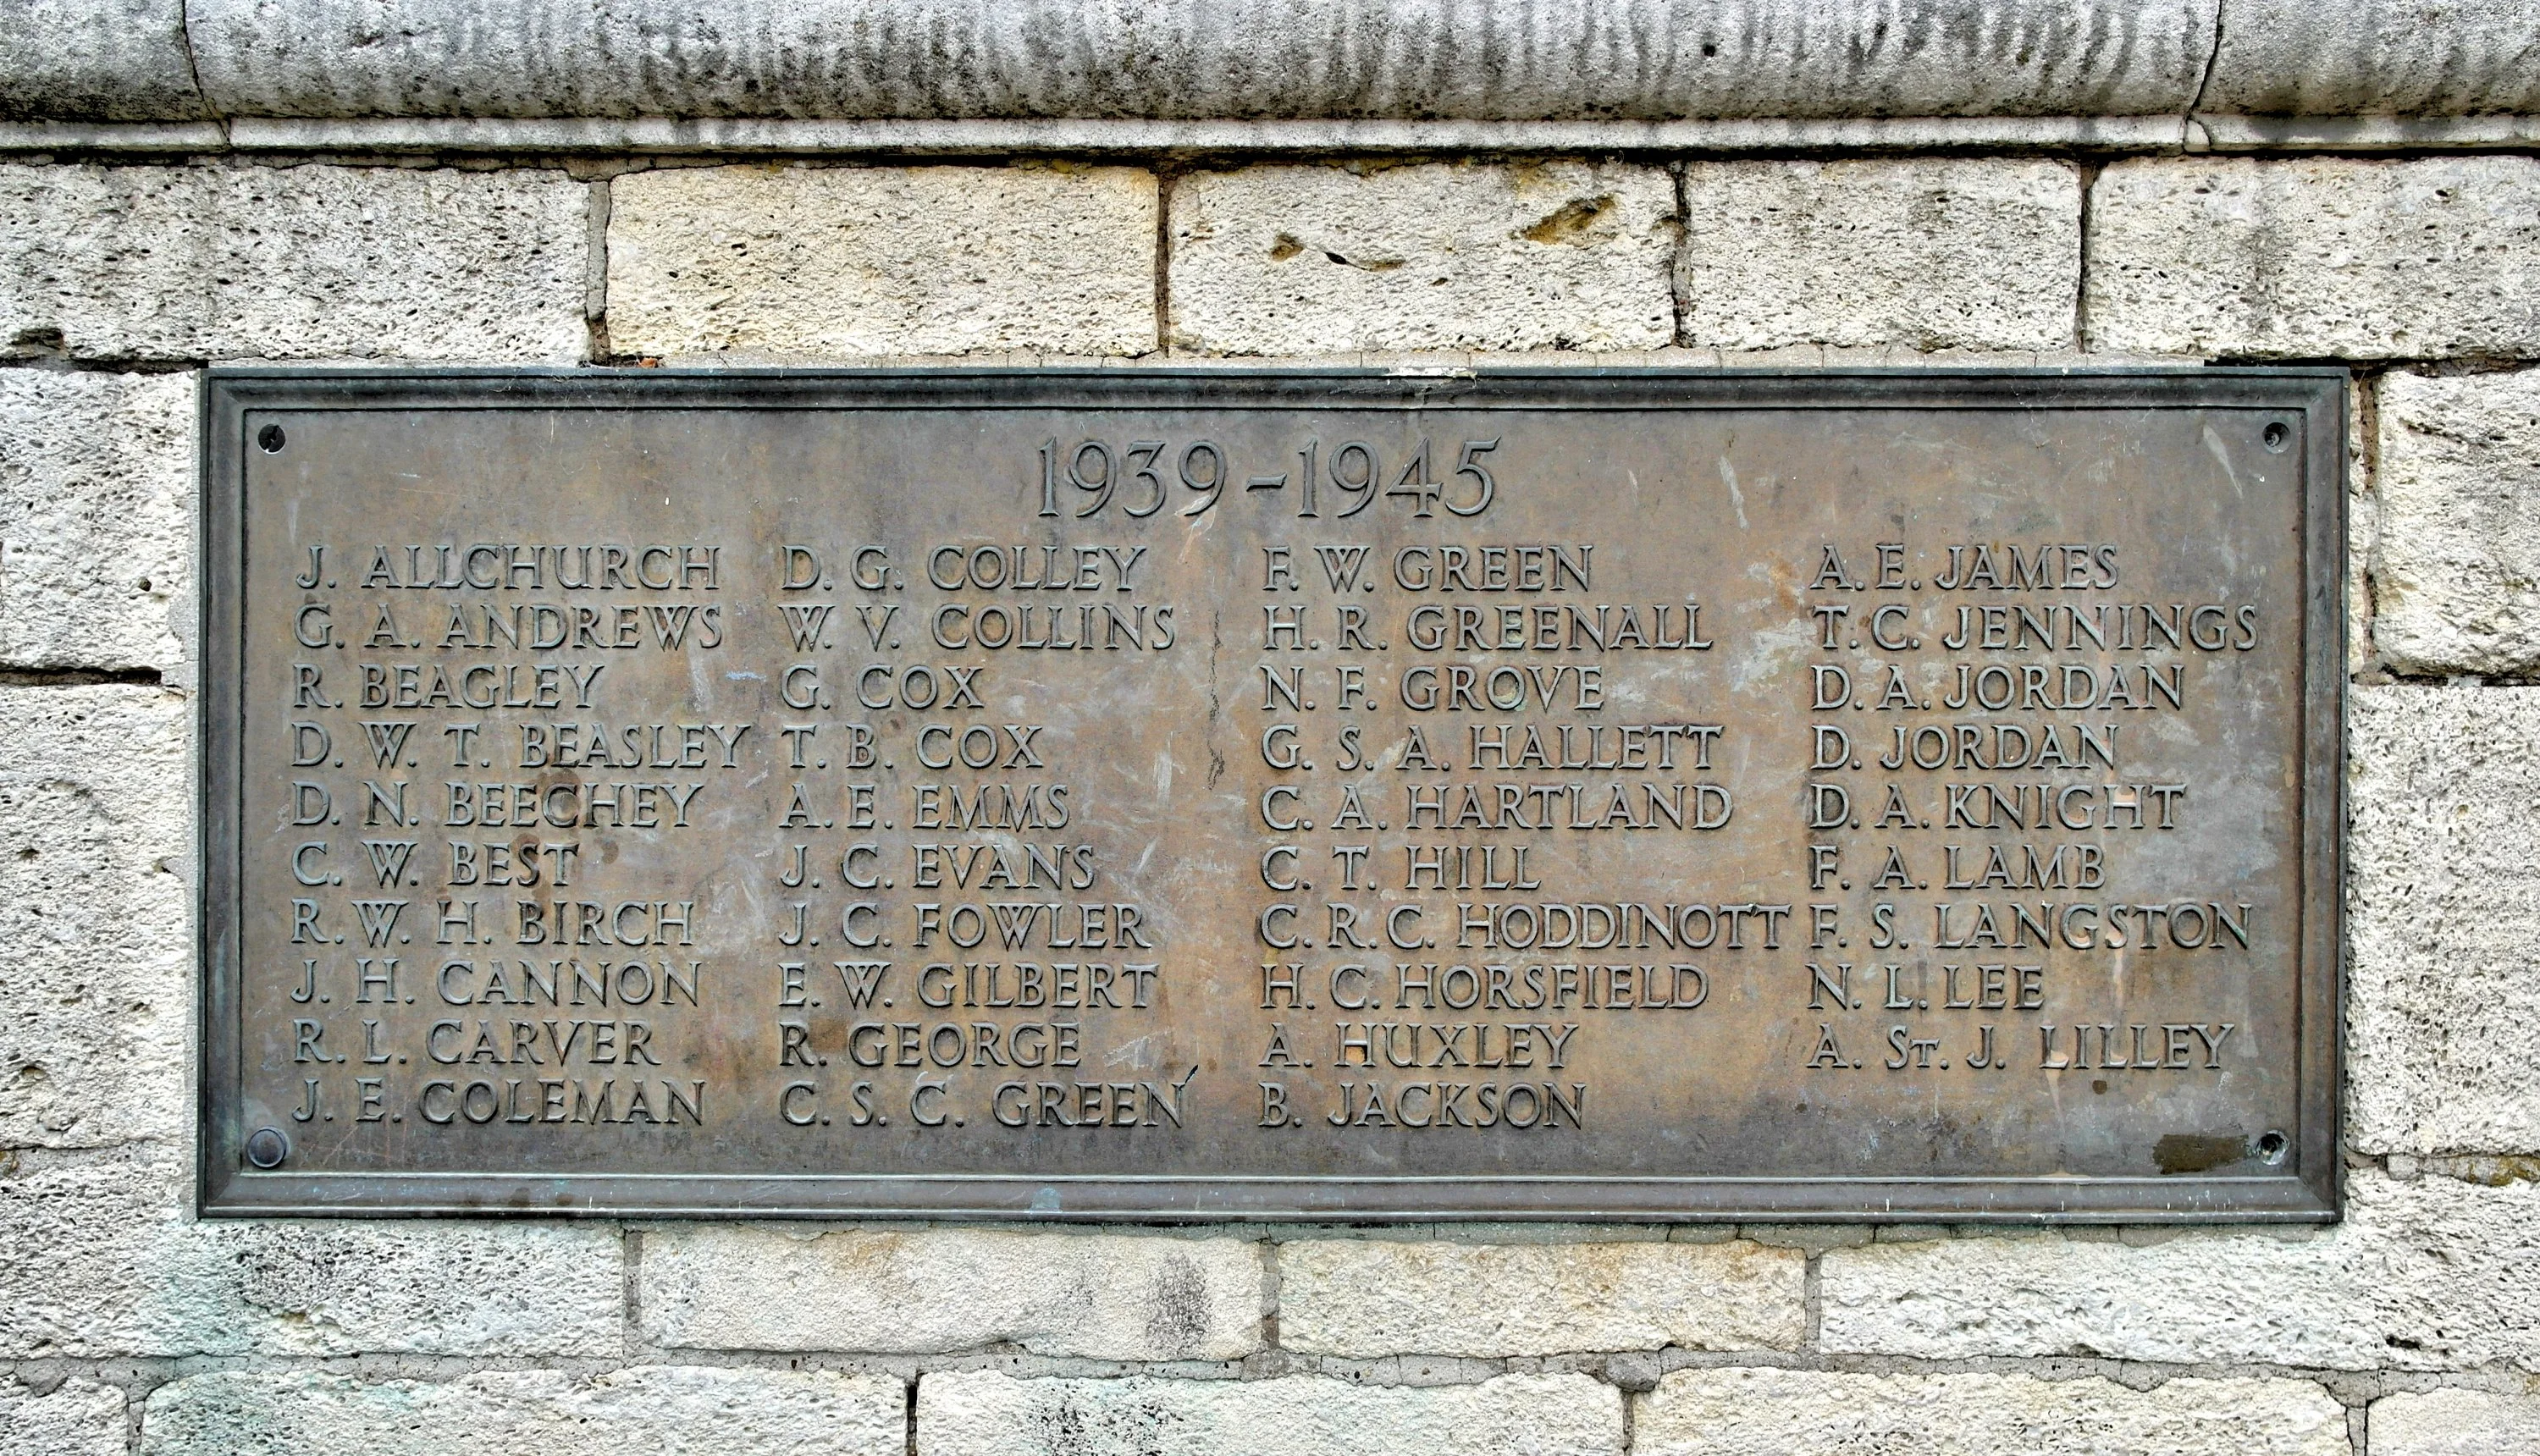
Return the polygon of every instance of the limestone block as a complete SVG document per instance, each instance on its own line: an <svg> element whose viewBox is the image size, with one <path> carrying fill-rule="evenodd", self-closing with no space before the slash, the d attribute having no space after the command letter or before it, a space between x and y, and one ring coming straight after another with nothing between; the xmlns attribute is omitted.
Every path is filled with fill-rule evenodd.
<svg viewBox="0 0 2540 1456"><path fill-rule="evenodd" d="M1749 0L1691 8L1661 0L1536 0L1521 6L1440 0L1233 6L1200 0L725 0L703 9L692 0L401 0L391 26L365 0L193 0L189 28L205 89L226 115L1079 117L1561 117L1596 121L1683 116L2176 114L2193 101L2214 37L2213 8L2141 0L2020 0L1904 9L1880 0Z"/></svg>
<svg viewBox="0 0 2540 1456"><path fill-rule="evenodd" d="M2371 425L2374 389L2349 381L2346 459L2348 522L2346 552L2345 614L2350 674L2363 674L2377 664L2377 650L2373 639L2371 564L2378 546L2380 503L2373 468L2375 453Z"/></svg>
<svg viewBox="0 0 2540 1456"><path fill-rule="evenodd" d="M2427 1392L2391 1394L2372 1403L2367 1414L2368 1456L2501 1456L2540 1449L2540 1398L2463 1389L2440 1389Z"/></svg>
<svg viewBox="0 0 2540 1456"><path fill-rule="evenodd" d="M2347 1141L2364 1152L2540 1152L2540 1069L2531 1054L2531 1027L2540 1020L2540 993L2527 969L2540 932L2532 908L2540 903L2540 767L2530 748L2540 737L2540 688L2429 688L2410 685L2351 689Z"/></svg>
<svg viewBox="0 0 2540 1456"><path fill-rule="evenodd" d="M557 172L241 165L192 166L0 166L0 345L57 347L82 360L436 359L571 363L588 352L584 308L588 189Z"/></svg>
<svg viewBox="0 0 2540 1456"><path fill-rule="evenodd" d="M2346 1412L2315 1383L2287 1379L2174 1379L2147 1392L2099 1379L2043 1380L2026 1375L1989 1373L1881 1375L1767 1368L1683 1369L1664 1376L1652 1393L1635 1399L1633 1456L1744 1456L1756 1452L1910 1451L1935 1456L1980 1456L2003 1451L2047 1456L2349 1456Z"/></svg>
<svg viewBox="0 0 2540 1456"><path fill-rule="evenodd" d="M2098 349L2214 356L2378 359L2529 354L2540 350L2540 289L2534 289L2531 259L2540 253L2540 159L2466 155L2411 161L2193 159L2125 161L2108 167L2092 189L2087 294L2090 343Z"/></svg>
<svg viewBox="0 0 2540 1456"><path fill-rule="evenodd" d="M2523 675L2540 669L2540 370L2442 379L2401 373L2385 376L2378 384L2379 524L2372 579L2376 644L2389 664L2402 671Z"/></svg>
<svg viewBox="0 0 2540 1456"><path fill-rule="evenodd" d="M2540 1189L2524 1181L2490 1188L2436 1175L2399 1182L2365 1168L2348 1172L2346 1222L2318 1230L2186 1232L2147 1246L2045 1237L1942 1239L1832 1250L1820 1261L1820 1349L1926 1358L2084 1355L2166 1362L2253 1362L2341 1369L2447 1369L2500 1363L2540 1371L2540 1332L2520 1313L2540 1297Z"/></svg>
<svg viewBox="0 0 2540 1456"><path fill-rule="evenodd" d="M917 1456L1588 1456L1624 1450L1621 1393L1581 1374L1503 1375L1476 1385L1378 1388L1314 1375L1252 1381L1186 1381L1156 1379L1017 1379L995 1371L928 1373L917 1386Z"/></svg>
<svg viewBox="0 0 2540 1456"><path fill-rule="evenodd" d="M733 1224L682 1224L647 1230L640 1265L641 1306L647 1343L667 1348L927 1353L1011 1342L1039 1354L1123 1359L1232 1359L1261 1349L1263 1271L1259 1245L1226 1238L1018 1232L991 1229L819 1230Z"/></svg>
<svg viewBox="0 0 2540 1456"><path fill-rule="evenodd" d="M1170 325L1175 346L1214 354L1310 356L1392 349L1588 350L1651 349L1672 342L1674 319L1667 273L1675 243L1673 180L1659 168L1562 162L1531 165L1265 166L1177 177L1171 196Z"/></svg>
<svg viewBox="0 0 2540 1456"><path fill-rule="evenodd" d="M0 371L0 666L107 669L154 668L173 675L182 668L191 615L190 499L194 470L194 375L142 376L21 370Z"/></svg>
<svg viewBox="0 0 2540 1456"><path fill-rule="evenodd" d="M202 117L206 112L192 75L186 43L184 0L17 0L0 30L0 120L138 120Z"/></svg>
<svg viewBox="0 0 2540 1456"><path fill-rule="evenodd" d="M961 354L1021 350L1079 355L1141 354L1154 349L1157 185L1153 173L1134 168L931 166L908 168L738 166L632 173L612 181L608 242L609 346L619 354L807 356Z"/></svg>
<svg viewBox="0 0 2540 1456"><path fill-rule="evenodd" d="M2073 348L2081 258L2081 191L2077 170L2058 162L1928 158L1904 160L1690 163L1685 173L1685 243L1677 271L1686 344L1746 351L1811 344L1851 348L1900 343L1924 351L1946 349L2035 350Z"/></svg>
<svg viewBox="0 0 2540 1456"><path fill-rule="evenodd" d="M141 1449L145 1456L223 1456L243 1452L320 1456L442 1456L458 1450L516 1456L753 1456L790 1451L834 1456L900 1456L905 1442L905 1386L895 1377L823 1371L648 1365L584 1376L553 1370L489 1371L441 1382L406 1380L367 1383L354 1376L314 1370L221 1372L180 1378L152 1391L144 1409Z"/></svg>
<svg viewBox="0 0 2540 1456"><path fill-rule="evenodd" d="M39 1395L14 1378L0 1377L0 1431L7 1435L0 1448L30 1456L126 1456L125 1403L121 1391L76 1376L64 1380L50 1392Z"/></svg>
<svg viewBox="0 0 2540 1456"><path fill-rule="evenodd" d="M1300 1352L1359 1356L1423 1354L1478 1357L1660 1349L1797 1349L1803 1336L1805 1255L1798 1249L1772 1249L1744 1240L1708 1244L1639 1242L1496 1245L1382 1240L1305 1239L1279 1245L1281 1346Z"/></svg>
<svg viewBox="0 0 2540 1456"><path fill-rule="evenodd" d="M2324 7L2313 0L2226 0L2218 48L2201 104L2207 110L2294 115L2457 115L2540 110L2540 14L2524 0L2344 0Z"/></svg>
<svg viewBox="0 0 2540 1456"><path fill-rule="evenodd" d="M613 1357L623 1350L620 1237L605 1225L422 1220L194 1221L188 1218L191 1166L180 1147L138 1144L94 1152L24 1151L0 1168L0 1358L397 1353Z"/></svg>
<svg viewBox="0 0 2540 1456"><path fill-rule="evenodd" d="M193 991L189 869L192 851L187 757L191 704L176 694L150 687L106 685L85 687L0 687L0 1146L91 1146L139 1138L165 1138L192 1118L191 1025Z"/></svg>

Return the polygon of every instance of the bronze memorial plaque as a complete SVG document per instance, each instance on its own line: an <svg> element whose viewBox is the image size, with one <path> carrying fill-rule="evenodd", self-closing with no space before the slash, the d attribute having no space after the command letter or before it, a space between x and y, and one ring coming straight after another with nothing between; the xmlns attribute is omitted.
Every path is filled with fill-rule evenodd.
<svg viewBox="0 0 2540 1456"><path fill-rule="evenodd" d="M1125 370L740 373L214 371L205 389L203 1209L212 1213L443 1213L1415 1218L2322 1219L2336 1215L2344 379L2327 370L1810 373L1520 370L1473 373Z"/></svg>

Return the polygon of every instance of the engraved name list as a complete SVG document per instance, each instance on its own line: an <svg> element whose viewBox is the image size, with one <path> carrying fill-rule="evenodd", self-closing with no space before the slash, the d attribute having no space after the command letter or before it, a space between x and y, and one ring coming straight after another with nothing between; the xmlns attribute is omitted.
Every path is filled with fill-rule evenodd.
<svg viewBox="0 0 2540 1456"><path fill-rule="evenodd" d="M2333 1214L2341 381L2292 370L2090 375L1560 373L974 372L752 375L216 372L207 385L204 1204L209 1213L462 1211L1233 1216L2308 1218Z"/></svg>

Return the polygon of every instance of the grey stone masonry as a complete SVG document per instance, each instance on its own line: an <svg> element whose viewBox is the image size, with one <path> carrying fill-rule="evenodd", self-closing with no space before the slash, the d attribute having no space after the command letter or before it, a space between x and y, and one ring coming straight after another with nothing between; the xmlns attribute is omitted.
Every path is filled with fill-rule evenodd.
<svg viewBox="0 0 2540 1456"><path fill-rule="evenodd" d="M1744 1456L1757 1452L1911 1451L1936 1456L1983 1456L2004 1451L2035 1456L2345 1456L2350 1450L2345 1410L2315 1383L2279 1379L2174 1379L2145 1391L2097 1378L2043 1380L2029 1375L1981 1373L1881 1375L1753 1368L1680 1370L1661 1379L1653 1393L1635 1398L1633 1456Z"/></svg>
<svg viewBox="0 0 2540 1456"><path fill-rule="evenodd" d="M194 376L127 376L0 369L0 667L151 669L176 677L183 674L192 615L192 556L189 515L194 469Z"/></svg>
<svg viewBox="0 0 2540 1456"><path fill-rule="evenodd" d="M1234 8L1208 0L730 0L709 8L687 0L590 5L561 0L407 0L389 28L361 0L191 0L189 29L205 92L224 115L1382 116L1642 118L1686 115L1924 115L2180 112L2191 103L2214 41L2213 8L2137 0L2004 0L1898 8L1872 0L1547 0L1524 7L1412 0L1374 5L1337 0Z"/></svg>
<svg viewBox="0 0 2540 1456"><path fill-rule="evenodd" d="M189 941L192 831L186 799L189 704L177 694L144 686L101 685L0 689L0 945L7 945L7 974L0 977L0 1147L92 1147L177 1133L190 1112L192 1070L188 1046L195 967ZM0 1283L38 1274L14 1260L0 1260ZM7 1183L0 1180L0 1206L15 1208Z"/></svg>
<svg viewBox="0 0 2540 1456"><path fill-rule="evenodd" d="M1031 351L1078 355L1141 354L1155 347L1154 275L1157 188L1153 173L1128 167L724 168L671 170L625 175L612 184L608 267L610 343L618 354L806 357Z"/></svg>
<svg viewBox="0 0 2540 1456"><path fill-rule="evenodd" d="M2540 355L2540 291L2531 286L2530 258L2540 246L2540 160L2515 155L2414 160L2131 160L2110 166L2093 186L2089 207L2088 344L2101 350L2229 357L2393 359Z"/></svg>
<svg viewBox="0 0 2540 1456"><path fill-rule="evenodd" d="M1371 7L1330 0L1235 13L1200 0L1136 0L1094 8L1058 0L658 0L601 6L563 0L406 0L388 28L360 0L49 0L20 7L0 44L0 114L95 120L230 116L1017 116L1597 118L2177 114L2190 109L2324 115L2461 115L2532 107L2535 24L2517 0L2460 0L2440 6L2360 0L2325 8L2279 0L1944 3L1901 9L1865 0L1568 0L1516 7L1414 0Z"/></svg>
<svg viewBox="0 0 2540 1456"><path fill-rule="evenodd" d="M2368 1411L2369 1456L2498 1456L2540 1449L2540 1400L2528 1395L2506 1395L2480 1390L2442 1389L2393 1394L2374 1401Z"/></svg>
<svg viewBox="0 0 2540 1456"><path fill-rule="evenodd" d="M1653 167L1558 162L1526 165L1280 166L1189 173L1177 179L1171 192L1170 333L1174 347L1208 354L1324 356L1370 350L1453 349L1607 351L1663 347L1675 333L1666 272L1676 244L1672 180Z"/></svg>
<svg viewBox="0 0 2540 1456"><path fill-rule="evenodd" d="M2410 672L2529 676L2540 672L2540 371L2438 378L2399 372L2383 377L2377 386L2377 537L2370 562L2374 646L2391 667Z"/></svg>
<svg viewBox="0 0 2540 1456"><path fill-rule="evenodd" d="M0 341L97 360L355 359L575 363L588 353L584 306L588 191L558 172L470 172L364 167L131 167L0 165Z"/></svg>
<svg viewBox="0 0 2540 1456"><path fill-rule="evenodd" d="M2214 67L2197 104L2212 111L2298 115L2464 114L2540 111L2540 19L2526 0L2446 0L2435 6L2413 0L2224 0Z"/></svg>
<svg viewBox="0 0 2540 1456"><path fill-rule="evenodd" d="M0 0L0 1456L2490 1456L2540 1450L2540 0ZM199 1217L197 398L206 364L902 366L1067 361L1105 366L1341 363L1431 374L1499 366L2186 366L2296 361L2344 370L2350 385L2340 1221L2313 1226L1430 1224L1000 1222ZM1165 898L1216 892L1196 871L1156 880Z"/></svg>
<svg viewBox="0 0 2540 1456"><path fill-rule="evenodd" d="M1478 1356L1660 1349L1793 1349L1803 1335L1804 1258L1799 1252L1739 1241L1704 1244L1634 1242L1504 1246L1384 1240L1303 1239L1278 1246L1282 1346L1293 1351L1350 1356L1412 1354Z"/></svg>
<svg viewBox="0 0 2540 1456"><path fill-rule="evenodd" d="M0 119L70 118L104 120L193 119L209 113L195 81L185 31L184 0L19 0L0 29Z"/></svg>
<svg viewBox="0 0 2540 1456"><path fill-rule="evenodd" d="M86 1379L72 1376L42 1395L12 1378L0 1377L0 1431L6 1434L7 1450L35 1456L123 1456L127 1449L124 1396L118 1389Z"/></svg>
<svg viewBox="0 0 2540 1456"><path fill-rule="evenodd" d="M918 1383L915 1456L1618 1456L1625 1448L1622 1398L1613 1388L1581 1374L1504 1375L1471 1385L1372 1388L1314 1375L1253 1381L1023 1379L985 1371L926 1374Z"/></svg>
<svg viewBox="0 0 2540 1456"><path fill-rule="evenodd" d="M1916 349L2045 350L2074 347L2074 305L2081 267L2081 197L2078 172L2060 162L1914 158L1904 161L1692 163L1685 169L1685 243L1677 275L1683 306L1683 343L1742 351L1811 344L1843 347L1903 344Z"/></svg>
<svg viewBox="0 0 2540 1456"><path fill-rule="evenodd" d="M142 1456L229 1456L243 1452L288 1452L295 1456L439 1456L462 1450L509 1456L759 1456L779 1452L817 1452L824 1456L899 1456L904 1449L904 1386L895 1378L833 1372L651 1365L582 1378L552 1369L480 1373L441 1382L402 1380L375 1382L317 1370L206 1373L177 1379L150 1393L143 1425Z"/></svg>
<svg viewBox="0 0 2540 1456"><path fill-rule="evenodd" d="M1237 1358L1261 1349L1263 1269L1260 1245L1239 1240L969 1230L829 1230L708 1224L661 1227L646 1232L641 1300L647 1342L666 1348L931 1352L1012 1344L1037 1354L1151 1360Z"/></svg>
<svg viewBox="0 0 2540 1456"><path fill-rule="evenodd" d="M495 1228L456 1221L195 1221L189 1214L192 1162L186 1150L148 1143L90 1152L16 1152L0 1183L0 1358L401 1353L459 1356L617 1357L623 1350L621 1239L605 1225L512 1224ZM187 1103L178 1099L162 1110L172 1126L181 1126Z"/></svg>
<svg viewBox="0 0 2540 1456"><path fill-rule="evenodd" d="M2540 1188L2522 1180L2492 1188L2441 1176L2396 1180L2359 1168L2348 1177L2345 1222L2319 1230L2183 1232L2146 1246L2044 1235L1944 1238L1833 1250L1821 1260L1822 1350L1940 1359L2079 1354L2169 1363L2258 1363L2309 1368L2430 1370L2496 1365L2540 1372L2540 1332L2520 1313L2540 1292Z"/></svg>
<svg viewBox="0 0 2540 1456"><path fill-rule="evenodd" d="M2540 1153L2540 1070L2530 1053L2530 1027L2540 1020L2540 992L2529 972L2532 937L2525 919L2540 893L2540 828L2530 808L2540 797L2540 762L2530 750L2540 735L2540 688L2435 688L2413 686L2355 687L2350 698L2350 937L2347 1073L2350 1143L2366 1153Z"/></svg>

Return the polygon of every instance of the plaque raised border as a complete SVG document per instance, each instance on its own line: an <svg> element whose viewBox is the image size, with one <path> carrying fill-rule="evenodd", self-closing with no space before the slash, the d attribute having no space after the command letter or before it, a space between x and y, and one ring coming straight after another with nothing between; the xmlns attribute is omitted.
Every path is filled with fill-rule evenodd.
<svg viewBox="0 0 2540 1456"><path fill-rule="evenodd" d="M2345 646L2345 373L2315 368L1827 371L1492 369L1446 374L1269 368L995 369L749 371L213 368L201 386L199 902L199 1207L206 1215L427 1215L1428 1220L1454 1219L2197 1222L2326 1221L2338 1217ZM618 1172L315 1173L253 1167L242 1105L241 925L245 471L255 410L959 408L1014 407L1472 409L2116 410L2211 407L2279 411L2299 419L2301 636L2298 750L2297 1112L2282 1173L2142 1177L1292 1177L938 1174L876 1176Z"/></svg>

